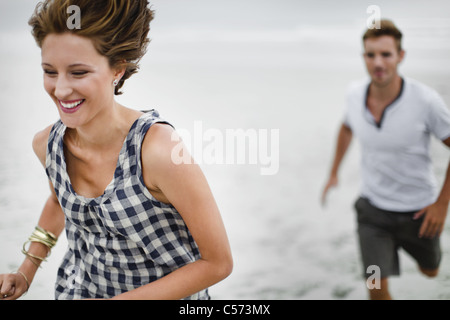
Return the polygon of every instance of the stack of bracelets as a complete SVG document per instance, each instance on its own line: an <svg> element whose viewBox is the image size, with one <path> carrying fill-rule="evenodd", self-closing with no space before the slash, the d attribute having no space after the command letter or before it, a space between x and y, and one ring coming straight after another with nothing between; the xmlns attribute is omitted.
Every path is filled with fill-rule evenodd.
<svg viewBox="0 0 450 320"><path fill-rule="evenodd" d="M34 231L27 241L23 245L22 253L26 255L37 267L41 267L37 261L44 262L51 252L51 249L55 246L58 239L54 234L45 230L38 226L37 225ZM28 252L25 248L27 244L32 242L37 242L43 244L49 248L49 252L47 257L39 257Z"/></svg>
<svg viewBox="0 0 450 320"><path fill-rule="evenodd" d="M39 268L41 264L37 261L43 262L47 260L45 259L50 256L51 250L56 244L57 240L58 240L56 236L50 232L49 232L38 226L36 226L35 230L29 238L23 245L22 253L35 265ZM47 257L41 257L32 254L27 251L26 248L27 243L37 242L42 244L49 248ZM25 293L29 290L30 284L28 279L26 275L22 272L18 270L15 273L19 274L25 279L27 287ZM4 299L8 297L7 293L6 295L2 295Z"/></svg>

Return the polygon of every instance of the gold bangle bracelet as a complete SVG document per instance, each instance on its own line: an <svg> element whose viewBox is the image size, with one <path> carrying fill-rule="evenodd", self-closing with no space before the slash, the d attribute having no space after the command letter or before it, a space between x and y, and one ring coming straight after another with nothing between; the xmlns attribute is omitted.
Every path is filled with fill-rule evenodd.
<svg viewBox="0 0 450 320"><path fill-rule="evenodd" d="M26 254L26 258L32 262L37 268L41 268L40 264L39 264L32 259L34 258L32 258Z"/></svg>
<svg viewBox="0 0 450 320"><path fill-rule="evenodd" d="M37 261L45 262L47 257L49 257L51 253L51 249L56 245L58 239L53 233L49 232L38 226L36 226L35 229L27 241L23 244L22 253L26 255L29 260L38 267L41 267ZM34 255L30 253L25 248L27 244L33 242L40 243L44 245L49 248L48 254L45 258Z"/></svg>
<svg viewBox="0 0 450 320"><path fill-rule="evenodd" d="M16 273L21 275L25 280L26 282L27 288L25 292L26 293L27 293L30 287L30 284L28 279L24 273L19 270L17 270Z"/></svg>
<svg viewBox="0 0 450 320"><path fill-rule="evenodd" d="M25 248L26 244L31 242L32 241L28 241L23 244L22 253L26 255L34 258L41 261L46 261L46 258L36 256L28 252Z"/></svg>
<svg viewBox="0 0 450 320"><path fill-rule="evenodd" d="M54 234L50 232L45 230L42 228L38 226L36 226L36 230L40 231L41 232L45 235L49 237L56 243L58 239Z"/></svg>
<svg viewBox="0 0 450 320"><path fill-rule="evenodd" d="M39 242L45 245L51 249L56 245L57 241L58 240L56 236L50 232L49 232L38 226L36 226L36 227L29 239L32 242Z"/></svg>

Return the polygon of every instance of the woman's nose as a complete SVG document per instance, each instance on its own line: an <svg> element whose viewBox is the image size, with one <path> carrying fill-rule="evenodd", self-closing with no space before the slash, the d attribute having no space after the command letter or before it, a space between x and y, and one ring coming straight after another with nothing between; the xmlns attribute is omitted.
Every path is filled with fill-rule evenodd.
<svg viewBox="0 0 450 320"><path fill-rule="evenodd" d="M70 82L63 76L58 76L58 78L55 84L55 96L60 100L64 100L64 99L69 97L73 91L70 85Z"/></svg>

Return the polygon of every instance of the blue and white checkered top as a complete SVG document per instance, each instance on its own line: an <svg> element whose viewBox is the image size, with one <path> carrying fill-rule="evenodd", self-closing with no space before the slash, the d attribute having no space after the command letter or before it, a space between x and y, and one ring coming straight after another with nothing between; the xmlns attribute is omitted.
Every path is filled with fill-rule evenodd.
<svg viewBox="0 0 450 320"><path fill-rule="evenodd" d="M142 166L140 158L142 142L149 128L156 123L167 123L160 118L157 111L151 109L134 122L121 149L113 179L102 195L96 198L88 198L78 195L74 190L67 172L64 154L63 140L66 127L60 120L53 127L49 137L46 161L46 171L55 191L66 218L66 234L68 242L68 250L58 271L55 296L57 300L92 298L109 298L142 286L158 279L187 264L194 262L200 258L198 247L181 216L173 206L156 200L148 190L143 181ZM185 299L209 299L207 289Z"/></svg>

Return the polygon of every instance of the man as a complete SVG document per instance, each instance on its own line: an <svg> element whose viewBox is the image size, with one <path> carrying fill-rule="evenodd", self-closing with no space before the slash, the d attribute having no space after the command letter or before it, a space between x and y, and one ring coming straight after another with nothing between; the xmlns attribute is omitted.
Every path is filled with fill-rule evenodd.
<svg viewBox="0 0 450 320"><path fill-rule="evenodd" d="M329 179L323 191L322 199L324 203L328 190L338 184L338 169L354 135L359 140L362 152L361 165L362 184L361 195L355 205L358 218L358 235L365 278L372 275L370 266L378 266L381 274L381 288L369 289L369 299L391 299L388 287L388 276L400 275L398 256L400 246L417 261L420 271L428 276L433 277L437 275L441 258L440 237L446 218L450 197L450 168L448 168L443 186L439 191L433 174L430 153L430 139L432 134L450 147L450 112L441 97L432 89L410 78L402 78L398 72L398 67L405 55L401 45L402 34L390 20L382 20L379 29L368 29L363 37L364 51L364 58L370 80L353 85L349 88L346 114L338 135L336 150Z"/></svg>

